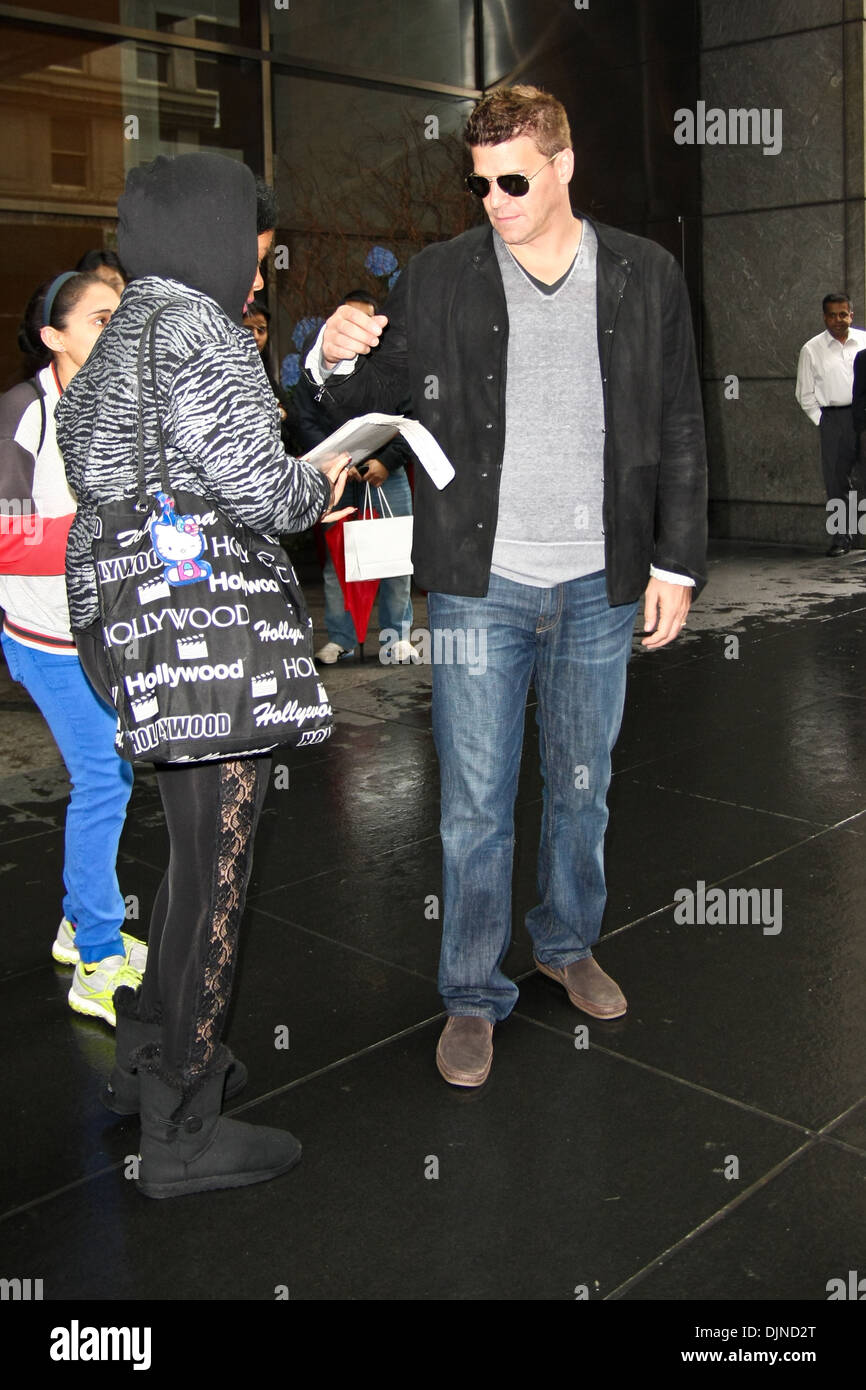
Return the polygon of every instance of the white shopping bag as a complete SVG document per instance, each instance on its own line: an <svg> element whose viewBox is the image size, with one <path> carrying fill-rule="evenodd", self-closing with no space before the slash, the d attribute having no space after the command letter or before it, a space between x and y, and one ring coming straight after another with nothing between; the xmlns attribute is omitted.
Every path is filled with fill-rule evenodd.
<svg viewBox="0 0 866 1390"><path fill-rule="evenodd" d="M380 579L413 574L411 559L413 516L394 517L386 498L380 489L375 501L383 503L389 514L384 517L344 522L345 577L347 582ZM364 513L371 511L369 483L365 491Z"/></svg>

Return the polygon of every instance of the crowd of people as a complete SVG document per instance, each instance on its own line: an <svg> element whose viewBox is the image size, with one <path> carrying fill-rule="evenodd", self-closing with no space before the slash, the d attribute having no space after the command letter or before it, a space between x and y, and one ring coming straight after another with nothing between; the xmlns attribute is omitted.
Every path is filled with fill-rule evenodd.
<svg viewBox="0 0 866 1390"><path fill-rule="evenodd" d="M69 1004L115 1025L116 1062L102 1099L113 1112L141 1116L139 1190L156 1199L267 1180L295 1166L301 1147L292 1134L226 1118L222 1104L245 1085L247 1071L222 1042L255 836L271 764L265 750L154 764L172 849L143 943L126 933L115 862L134 773L117 749L117 695L94 555L103 509L146 490L169 509L170 489L197 494L261 537L339 522L361 505L361 485L380 489L398 515L412 511L405 447L395 443L357 470L343 454L316 468L300 456L344 420L368 410L414 414L438 440L456 470L444 489L416 468L413 562L435 632L484 633L484 672L457 660L433 664L433 729L441 769L444 918L439 983L447 1017L435 1061L451 1086L481 1087L492 1069L493 1029L512 1011L519 991L501 970L510 939L514 807L529 683L536 687L544 790L537 904L527 918L538 969L562 986L573 1006L595 1018L620 1018L628 1002L594 957L606 897L603 858L611 752L619 730L635 619L643 599L643 646L654 651L676 638L705 579L706 465L699 384L686 288L676 261L657 244L601 224L571 208L574 151L563 105L537 88L513 86L483 97L467 124L468 192L481 201L488 223L417 254L398 279L382 311L362 290L349 292L302 355L306 368L290 403L271 369L261 267L275 234L274 195L241 163L212 153L163 158L131 171L118 207L118 256L98 252L39 287L26 310L21 341L37 372L0 402L0 464L5 495L26 500L19 526L4 527L0 567L3 644L12 676L26 685L53 731L73 784L66 825L65 894L53 956L75 966ZM143 584L143 605L166 579L177 585L214 579L195 516L181 516L173 561ZM325 570L327 643L317 653L323 666L353 657L357 643L332 571ZM381 586L379 624L403 635L413 618L408 576ZM389 656L397 662L418 656L401 636ZM244 623L255 617L255 591L244 592ZM24 511L40 520L38 544L24 526ZM187 655L205 644L199 635L177 641ZM265 694L274 672L251 678Z"/></svg>

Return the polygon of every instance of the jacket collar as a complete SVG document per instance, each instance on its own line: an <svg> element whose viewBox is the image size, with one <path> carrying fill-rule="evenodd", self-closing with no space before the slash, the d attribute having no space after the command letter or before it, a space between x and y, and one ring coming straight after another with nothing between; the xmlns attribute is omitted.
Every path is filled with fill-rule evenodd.
<svg viewBox="0 0 866 1390"><path fill-rule="evenodd" d="M583 212L575 209L575 216L588 223L594 229L600 249L615 257L622 267L631 266L630 244L634 239L631 235L620 230L597 221ZM469 248L472 262L480 270L491 257L495 260L494 231L489 221L483 226L474 228L465 234L469 242Z"/></svg>
<svg viewBox="0 0 866 1390"><path fill-rule="evenodd" d="M155 276L143 276L129 283L124 291L123 297L133 301L144 300L154 305L173 299L183 299L195 304L200 304L224 313L217 301L203 292L171 278Z"/></svg>

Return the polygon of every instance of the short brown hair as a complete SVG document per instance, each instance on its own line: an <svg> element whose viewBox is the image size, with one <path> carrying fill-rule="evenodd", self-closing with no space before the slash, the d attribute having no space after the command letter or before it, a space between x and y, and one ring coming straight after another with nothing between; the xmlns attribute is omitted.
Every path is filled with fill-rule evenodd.
<svg viewBox="0 0 866 1390"><path fill-rule="evenodd" d="M573 147L567 114L563 106L555 97L533 86L518 86L497 88L481 99L469 119L464 138L468 147L497 145L524 135L531 137L542 154L551 156L563 149Z"/></svg>

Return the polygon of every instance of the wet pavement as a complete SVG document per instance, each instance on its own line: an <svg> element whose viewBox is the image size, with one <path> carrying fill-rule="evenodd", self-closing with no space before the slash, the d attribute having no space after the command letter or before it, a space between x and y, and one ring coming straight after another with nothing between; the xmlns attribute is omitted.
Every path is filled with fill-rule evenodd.
<svg viewBox="0 0 866 1390"><path fill-rule="evenodd" d="M278 755L259 834L228 1040L251 1074L235 1113L294 1131L304 1144L304 1161L294 1173L259 1187L148 1203L125 1177L138 1128L103 1111L97 1092L112 1063L112 1032L68 1010L69 970L52 965L49 951L60 913L65 774L43 720L3 670L0 686L0 877L4 942L0 990L8 1049L0 1233L5 1274L42 1279L47 1300L534 1300L826 1302L831 1280L866 1276L866 933L866 554L831 561L801 550L716 543L707 587L678 643L653 655L636 648L609 801L608 906L597 957L629 996L627 1017L604 1024L576 1012L559 986L535 972L523 918L532 905L541 795L532 696L518 798L513 943L504 967L521 985L515 1013L497 1029L491 1080L474 1093L447 1087L433 1063L443 1012L436 985L441 884L437 768L429 726L430 666L382 667L371 631L367 659L326 670L338 727L326 748ZM120 879L142 935L168 849L153 776L138 775L122 844ZM753 1322L784 1321L780 1309L750 1312ZM306 585L315 616L321 616L321 589Z"/></svg>

